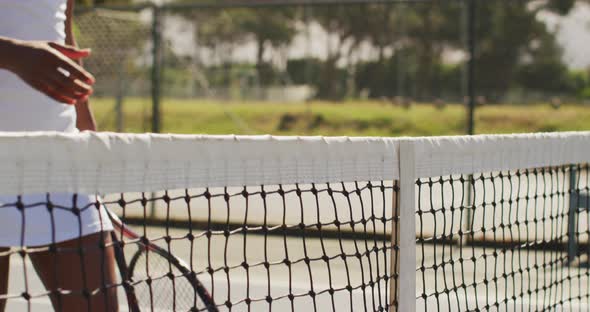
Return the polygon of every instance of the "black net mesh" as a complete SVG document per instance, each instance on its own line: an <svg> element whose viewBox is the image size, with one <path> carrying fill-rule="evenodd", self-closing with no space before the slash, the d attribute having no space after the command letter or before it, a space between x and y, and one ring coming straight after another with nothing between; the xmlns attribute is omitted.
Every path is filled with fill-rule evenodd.
<svg viewBox="0 0 590 312"><path fill-rule="evenodd" d="M425 311L587 311L590 298L590 277L588 252L589 224L588 165L576 165L501 172L491 172L472 175L454 176L420 179L416 182L418 209L416 214L417 230L417 310Z"/></svg>
<svg viewBox="0 0 590 312"><path fill-rule="evenodd" d="M396 223L393 214L394 204L397 200L398 186L391 182L377 181L350 183L260 186L256 187L172 190L155 193L130 193L91 197L86 203L83 199L89 196L59 194L59 204L52 202L53 194L41 196L20 196L0 204L0 209L15 211L14 230L20 232L20 243L0 255L3 261L10 258L11 287L3 299L7 299L9 309L41 311L62 305L64 312L74 300L81 310L88 308L99 309L100 305L118 305L120 310L141 311L302 311L382 311L390 309L390 285L393 277L391 234ZM36 222L31 213L48 213L54 221L58 210L71 216L79 231L73 241L62 242L59 238L61 228L55 224L47 225L55 236L50 244L31 249L28 238L37 235L26 222ZM126 226L119 227L114 223L114 235L107 234L107 225L94 241L87 242L85 216L92 212L103 218L109 215L97 212L105 208L117 215ZM63 272L65 263L72 263L67 272ZM32 272L33 268L38 271L41 281ZM69 196L69 205L62 199ZM111 263L115 271L108 271Z"/></svg>

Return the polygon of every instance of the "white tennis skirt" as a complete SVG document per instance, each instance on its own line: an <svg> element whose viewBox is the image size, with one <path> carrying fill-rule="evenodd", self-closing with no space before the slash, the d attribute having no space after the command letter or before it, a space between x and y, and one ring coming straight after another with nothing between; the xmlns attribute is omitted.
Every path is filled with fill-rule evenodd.
<svg viewBox="0 0 590 312"><path fill-rule="evenodd" d="M99 199L95 196L60 193L51 195L43 194L33 195L15 196L0 196L0 246L4 247L27 246L42 246L74 239L103 231L112 231L112 225L103 205L95 205Z"/></svg>

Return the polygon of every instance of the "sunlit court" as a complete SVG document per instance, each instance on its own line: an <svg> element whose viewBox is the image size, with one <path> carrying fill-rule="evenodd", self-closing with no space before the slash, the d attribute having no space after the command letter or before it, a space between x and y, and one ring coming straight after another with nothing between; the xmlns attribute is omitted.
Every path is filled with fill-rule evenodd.
<svg viewBox="0 0 590 312"><path fill-rule="evenodd" d="M590 311L590 44L590 2L583 0L553 1L413 0L0 0L0 311L50 312L279 311L349 312Z"/></svg>

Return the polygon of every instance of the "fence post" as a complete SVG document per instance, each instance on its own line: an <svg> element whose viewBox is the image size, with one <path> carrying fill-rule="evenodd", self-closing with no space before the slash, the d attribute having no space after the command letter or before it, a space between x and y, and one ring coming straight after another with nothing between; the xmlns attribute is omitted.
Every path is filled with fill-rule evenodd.
<svg viewBox="0 0 590 312"><path fill-rule="evenodd" d="M469 59L467 65L466 85L467 87L467 135L475 135L475 119L476 99L475 76L476 34L475 30L476 26L476 0L466 0L466 21L465 26L467 29L467 46ZM470 209L466 209L466 218L463 226L465 231L471 232L473 227L472 220L472 215L475 212ZM464 191L466 195L466 207L476 207L472 204L474 195L472 189L469 184ZM468 176L469 181L472 181L472 175Z"/></svg>
<svg viewBox="0 0 590 312"><path fill-rule="evenodd" d="M124 116L123 103L125 95L125 79L123 71L123 66L121 63L117 71L117 80L118 84L117 87L117 91L115 101L116 101L115 105L116 117L116 132L124 132Z"/></svg>
<svg viewBox="0 0 590 312"><path fill-rule="evenodd" d="M475 132L475 117L474 115L476 107L475 71L476 51L476 35L475 31L476 25L476 0L467 0L467 42L468 56L469 58L467 66L467 90L468 94L467 123L468 121L467 131L469 135L473 135Z"/></svg>
<svg viewBox="0 0 590 312"><path fill-rule="evenodd" d="M156 4L152 8L152 42L153 46L152 53L151 93L152 97L152 133L159 133L161 130L161 114L160 110L161 90L161 66L162 60L161 37L161 14L160 9Z"/></svg>
<svg viewBox="0 0 590 312"><path fill-rule="evenodd" d="M396 103L404 105L406 95L405 92L405 81L407 73L404 66L405 64L404 60L405 52L402 47L395 52L396 80L396 98L402 103ZM392 33L396 36L395 40L399 40L404 38L405 26L405 15L408 12L404 12L409 8L402 2L397 5L396 17L398 25L398 30Z"/></svg>
<svg viewBox="0 0 590 312"><path fill-rule="evenodd" d="M159 133L161 130L161 113L160 109L161 91L161 70L162 60L161 37L161 13L159 5L152 5L152 45L153 43L152 54L151 92L152 98L152 133ZM150 218L153 219L156 217L156 206L155 201L151 201L150 214ZM153 199L156 197L156 193L151 192L151 198Z"/></svg>

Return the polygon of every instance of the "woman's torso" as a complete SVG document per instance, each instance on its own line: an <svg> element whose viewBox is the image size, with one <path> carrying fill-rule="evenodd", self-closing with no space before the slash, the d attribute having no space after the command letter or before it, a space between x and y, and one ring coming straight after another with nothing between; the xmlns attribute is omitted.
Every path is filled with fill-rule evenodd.
<svg viewBox="0 0 590 312"><path fill-rule="evenodd" d="M75 131L76 115L74 107L57 102L30 87L12 73L4 70L0 70L0 131L64 131L68 132ZM23 40L40 41L49 41L61 43L65 43L65 27L67 0L0 0L0 36Z"/></svg>

